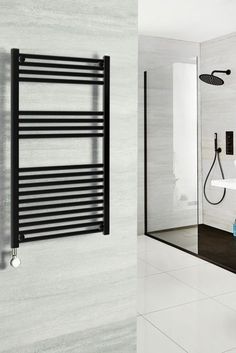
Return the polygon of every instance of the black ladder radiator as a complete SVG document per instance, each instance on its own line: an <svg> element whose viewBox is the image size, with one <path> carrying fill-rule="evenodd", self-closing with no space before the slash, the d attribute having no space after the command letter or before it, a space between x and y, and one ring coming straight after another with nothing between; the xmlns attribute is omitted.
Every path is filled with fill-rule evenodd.
<svg viewBox="0 0 236 353"><path fill-rule="evenodd" d="M17 249L20 243L55 238L100 232L104 234L109 234L109 226L110 152L110 56L105 56L100 59L28 54L20 53L18 49L11 49L11 56L11 237L12 257L11 264L16 268L20 262L17 256ZM45 111L19 110L19 91L21 82L30 83L37 83L93 85L101 85L103 89L103 111ZM102 162L98 164L58 165L20 168L19 145L20 139L59 139L69 138L103 138Z"/></svg>

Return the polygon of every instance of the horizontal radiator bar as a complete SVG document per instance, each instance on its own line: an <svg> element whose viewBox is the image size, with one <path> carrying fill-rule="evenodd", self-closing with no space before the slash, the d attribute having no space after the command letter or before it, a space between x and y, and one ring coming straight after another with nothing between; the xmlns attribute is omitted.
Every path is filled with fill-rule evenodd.
<svg viewBox="0 0 236 353"><path fill-rule="evenodd" d="M43 67L60 68L72 69L89 70L103 70L103 67L101 66L78 65L66 64L45 63L37 62L23 62L18 64L21 66L39 67Z"/></svg>
<svg viewBox="0 0 236 353"><path fill-rule="evenodd" d="M27 199L19 199L19 204L26 203L44 202L49 201L65 200L70 199L82 198L99 197L103 196L103 193L92 193L90 194L78 194L66 195L56 196L46 197Z"/></svg>
<svg viewBox="0 0 236 353"><path fill-rule="evenodd" d="M20 228L24 227L28 227L42 225L46 224L59 223L63 223L77 221L91 219L102 218L103 216L103 214L98 214L94 215L90 215L74 217L60 218L56 219L44 220L28 222L20 223L19 222L19 226Z"/></svg>
<svg viewBox="0 0 236 353"><path fill-rule="evenodd" d="M55 124L62 123L103 123L104 121L104 119L85 119L73 118L63 119L47 118L41 119L37 118L33 119L31 118L29 119L19 119L19 123L33 123L31 124L38 123L57 123Z"/></svg>
<svg viewBox="0 0 236 353"><path fill-rule="evenodd" d="M26 242L37 241L42 240L59 238L66 237L82 235L101 232L101 229L99 228L96 229L91 229L83 231L71 232L61 233L48 235L33 237L29 237L25 238L23 235L21 239L20 238L20 242Z"/></svg>
<svg viewBox="0 0 236 353"><path fill-rule="evenodd" d="M27 58L34 59L46 60L61 61L81 62L96 63L103 64L103 60L102 59L90 58L84 58L72 57L62 56L46 55L36 54L20 53L20 58L23 59Z"/></svg>
<svg viewBox="0 0 236 353"><path fill-rule="evenodd" d="M85 134L87 133L81 134L76 134L72 133L70 134L30 134L26 135L26 134L19 135L19 138L26 139L32 139L49 138L83 138L98 137L102 137L105 135L96 133L92 134Z"/></svg>
<svg viewBox="0 0 236 353"><path fill-rule="evenodd" d="M64 131L71 130L103 130L103 127L101 126L36 126L38 127L30 126L23 126L19 127L19 131L61 131L66 130Z"/></svg>
<svg viewBox="0 0 236 353"><path fill-rule="evenodd" d="M19 175L19 180L27 180L36 179L58 178L62 178L82 176L90 176L99 175L103 174L103 171L97 170L99 171L92 171L80 172L62 173L41 174L23 175Z"/></svg>
<svg viewBox="0 0 236 353"><path fill-rule="evenodd" d="M75 111L67 110L69 111L63 110L59 111L45 110L20 110L19 113L19 115L77 115L81 116L98 115L103 115L103 112L97 111Z"/></svg>
<svg viewBox="0 0 236 353"><path fill-rule="evenodd" d="M54 216L70 214L76 214L94 212L102 211L103 209L103 207L89 207L91 208L86 208L80 209L82 208L76 209L66 210L50 212L37 213L23 214L24 215L19 214L19 219L23 219L40 218Z"/></svg>
<svg viewBox="0 0 236 353"><path fill-rule="evenodd" d="M19 110L19 115L30 115L45 116L43 115L52 116L91 116L100 116L105 114L101 111L35 111L25 110L21 110L20 112Z"/></svg>
<svg viewBox="0 0 236 353"><path fill-rule="evenodd" d="M101 221L95 221L97 222L82 223L66 225L55 226L51 227L46 227L40 228L21 231L24 235L29 234L41 233L46 232L50 232L59 230L64 230L74 228L84 228L89 227L96 226L101 224Z"/></svg>
<svg viewBox="0 0 236 353"><path fill-rule="evenodd" d="M77 72L73 72L67 71L69 72L63 71L57 71L39 70L19 70L20 75L21 74L27 75L43 75L48 76L46 75L55 76L67 76L84 77L99 78L103 78L103 74L95 73L89 73L83 72L81 73Z"/></svg>
<svg viewBox="0 0 236 353"><path fill-rule="evenodd" d="M103 168L103 164L99 163L101 164L89 164L71 165L65 165L51 166L47 166L31 167L19 168L19 172L21 173L22 172L47 171L60 170L75 169L79 169L98 168Z"/></svg>
<svg viewBox="0 0 236 353"><path fill-rule="evenodd" d="M38 187L62 185L77 184L97 183L103 182L105 180L102 178L96 178L94 179L87 179L75 180L53 181L47 182L29 183L20 183L19 186L21 188L27 188Z"/></svg>
<svg viewBox="0 0 236 353"><path fill-rule="evenodd" d="M64 188L40 190L24 191L19 191L19 196L25 196L41 194L57 193L74 192L79 191L94 190L99 189L103 189L103 185L97 185L95 186L78 187L70 188Z"/></svg>
<svg viewBox="0 0 236 353"><path fill-rule="evenodd" d="M97 85L103 85L104 83L104 81L85 80L77 80L63 79L45 78L33 78L23 77L19 77L19 81L22 82L33 82L38 83L36 82L43 83L53 83L72 84L83 84L90 85L88 84Z"/></svg>
<svg viewBox="0 0 236 353"><path fill-rule="evenodd" d="M19 207L19 211L21 212L28 211L42 210L54 208L62 208L78 206L90 205L103 204L104 201L100 199L98 200L93 200L77 202L64 203L58 204L49 204L39 205L33 206Z"/></svg>

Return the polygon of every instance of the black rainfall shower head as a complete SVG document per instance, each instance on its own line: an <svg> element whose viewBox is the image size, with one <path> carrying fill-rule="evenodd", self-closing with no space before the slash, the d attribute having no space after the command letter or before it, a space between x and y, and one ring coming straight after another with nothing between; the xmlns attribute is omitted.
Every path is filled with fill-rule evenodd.
<svg viewBox="0 0 236 353"><path fill-rule="evenodd" d="M224 81L220 78L211 74L202 74L198 77L204 82L212 85L223 85L224 83Z"/></svg>
<svg viewBox="0 0 236 353"><path fill-rule="evenodd" d="M214 73L225 73L223 74L229 75L231 74L231 70L224 70L226 71L219 70L215 70L210 74L201 74L199 77L202 81L208 84L215 85L222 85L224 84L224 80L219 77L214 75Z"/></svg>

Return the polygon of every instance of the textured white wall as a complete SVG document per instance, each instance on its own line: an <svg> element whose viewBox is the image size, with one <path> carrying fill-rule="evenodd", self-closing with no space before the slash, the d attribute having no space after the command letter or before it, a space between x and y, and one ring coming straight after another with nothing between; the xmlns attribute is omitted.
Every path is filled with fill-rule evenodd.
<svg viewBox="0 0 236 353"><path fill-rule="evenodd" d="M173 200L175 185L175 180L173 172L173 63L180 63L189 62L189 59L198 56L199 52L199 46L197 43L146 36L139 36L139 139L138 146L139 150L138 169L138 234L143 233L143 141L143 71L147 69L148 75L148 115L149 123L148 140L149 144L148 161L149 171L148 190L149 194L148 213L148 231L192 224L193 218L195 222L197 215L196 205L189 207L188 216L186 210L178 210L178 207L173 208ZM197 182L194 179L193 184Z"/></svg>
<svg viewBox="0 0 236 353"><path fill-rule="evenodd" d="M137 123L137 1L129 0L122 3L116 0L106 1L49 1L1 1L0 22L1 41L0 46L0 98L1 148L0 152L1 174L1 230L0 245L1 257L0 280L1 285L0 298L0 352L8 353L14 350L20 353L44 352L103 353L119 352L128 353L135 352L135 322L136 232ZM9 87L10 48L20 48L22 52L87 57L100 57L106 54L111 56L111 236L91 235L30 243L21 245L19 253L22 260L22 266L16 270L9 267L9 159L10 92ZM78 110L98 108L98 99L90 100L93 93L99 96L99 92L92 92L91 88L59 85L28 84L21 89L21 109L53 109ZM21 166L38 165L49 165L54 157L54 164L94 162L98 157L97 150L98 145L87 141L50 141L24 141L21 145Z"/></svg>
<svg viewBox="0 0 236 353"><path fill-rule="evenodd" d="M235 155L226 155L225 150L225 131L230 130L235 132L235 123L236 101L235 97L236 81L236 33L228 36L205 42L201 44L201 52L200 73L209 73L214 70L219 69L231 69L233 73L229 76L223 75L222 77L225 81L224 86L212 86L200 82L202 129L202 173L203 177L202 182L204 181L213 159L214 155L214 133L218 132L218 142L222 150L221 156L222 164L226 178L235 178L236 174L236 169L233 163L235 159ZM218 228L228 231L232 231L232 224L236 216L236 193L228 189L224 201L219 205L215 206L209 205L203 198L203 223ZM222 190L211 186L209 181L207 189L210 200L216 201L220 199L222 195ZM210 180L221 178L218 165L211 175ZM236 150L236 144L234 144L234 154Z"/></svg>

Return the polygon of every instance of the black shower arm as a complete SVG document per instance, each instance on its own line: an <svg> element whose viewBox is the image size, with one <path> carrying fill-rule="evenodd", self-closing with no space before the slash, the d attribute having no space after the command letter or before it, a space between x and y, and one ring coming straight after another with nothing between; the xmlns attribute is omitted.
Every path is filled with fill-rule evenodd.
<svg viewBox="0 0 236 353"><path fill-rule="evenodd" d="M229 70L215 70L213 71L212 71L211 75L214 75L214 73L223 73L228 75L232 72Z"/></svg>

